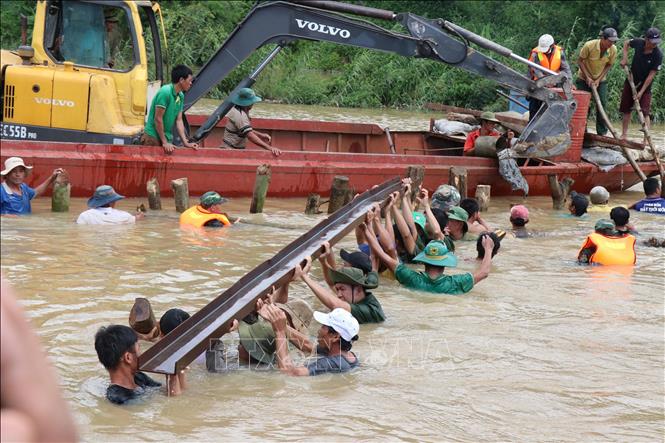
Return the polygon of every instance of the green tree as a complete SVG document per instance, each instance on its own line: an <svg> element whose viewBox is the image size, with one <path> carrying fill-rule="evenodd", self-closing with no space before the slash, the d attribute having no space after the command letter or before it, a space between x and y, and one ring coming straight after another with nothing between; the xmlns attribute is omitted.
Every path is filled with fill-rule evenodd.
<svg viewBox="0 0 665 443"><path fill-rule="evenodd" d="M453 67L431 61L404 58L391 54L326 43L296 41L280 54L259 78L256 88L267 98L289 103L341 106L400 107L418 108L427 102L439 102L459 106L500 110L507 108L507 102L495 92L496 84ZM399 12L409 12L429 18L443 18L499 43L526 57L542 33L551 33L564 48L575 72L575 62L579 49L585 41L596 38L603 24L615 27L621 36L620 48L625 37L639 37L650 25L665 29L665 8L660 0L609 0L604 2L552 0L518 1L476 0L425 1L381 0L346 0L352 3ZM187 63L197 70L204 65L255 4L254 0L211 1L165 0L161 4L164 15L171 64ZM16 48L20 39L19 14L29 15L32 28L33 0L5 0L0 11L2 22L0 33L3 48ZM261 48L222 80L208 95L215 98L225 97L271 48ZM613 119L619 119L618 104L624 75L617 63L608 76L610 91L608 112ZM656 76L652 90L652 113L657 121L665 121L665 73ZM396 32L406 33L400 24L368 18L372 22ZM525 65L492 54L491 56L521 72L526 72Z"/></svg>

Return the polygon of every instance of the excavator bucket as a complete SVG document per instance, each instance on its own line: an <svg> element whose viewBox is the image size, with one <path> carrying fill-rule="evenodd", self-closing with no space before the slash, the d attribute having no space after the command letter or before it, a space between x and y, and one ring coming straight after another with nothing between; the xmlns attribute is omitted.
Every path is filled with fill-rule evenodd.
<svg viewBox="0 0 665 443"><path fill-rule="evenodd" d="M514 157L550 157L562 154L569 148L571 140L569 124L575 108L574 100L553 101L550 105L544 103L535 117L529 123L512 149Z"/></svg>

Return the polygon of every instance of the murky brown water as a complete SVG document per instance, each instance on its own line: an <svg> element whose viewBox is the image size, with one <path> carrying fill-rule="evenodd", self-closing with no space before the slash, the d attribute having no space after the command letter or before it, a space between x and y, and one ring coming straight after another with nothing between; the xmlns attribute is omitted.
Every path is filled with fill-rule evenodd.
<svg viewBox="0 0 665 443"><path fill-rule="evenodd" d="M581 221L557 217L548 198L535 197L527 200L532 212L531 228L548 235L527 240L505 240L494 262L490 277L465 296L434 296L403 289L393 281L383 280L376 292L389 319L382 325L363 325L355 349L363 366L347 375L290 378L277 372L260 372L239 368L220 374L210 374L194 363L189 375L190 388L183 396L169 399L162 392L129 407L114 407L103 398L108 379L93 348L93 335L99 326L126 321L135 296L149 297L158 316L170 307L179 307L193 313L255 266L319 221L322 216L303 216L304 199L268 201L263 215L248 215L249 199L236 199L227 204L230 213L244 216L250 222L225 230L194 234L179 230L172 200L164 200L165 210L132 227L83 227L72 223L86 201L75 200L70 214L50 214L48 198L35 200L33 217L1 219L2 272L18 290L23 303L61 377L63 389L85 441L197 441L284 440L537 441L663 441L663 391L665 250L637 245L638 262L634 269L590 268L574 264L577 249L599 215ZM663 217L631 213L631 217L644 237L665 234ZM492 225L506 228L510 198L494 198L487 219ZM302 298L321 308L302 282L294 285L290 296ZM641 198L641 193L626 192L612 196L612 203L625 204ZM476 256L473 243L459 243L459 256L465 260ZM141 201L133 199L119 203L120 209L132 209ZM471 270L476 263L462 260L459 271ZM352 235L341 244L353 247ZM227 336L228 343L237 342L237 336Z"/></svg>

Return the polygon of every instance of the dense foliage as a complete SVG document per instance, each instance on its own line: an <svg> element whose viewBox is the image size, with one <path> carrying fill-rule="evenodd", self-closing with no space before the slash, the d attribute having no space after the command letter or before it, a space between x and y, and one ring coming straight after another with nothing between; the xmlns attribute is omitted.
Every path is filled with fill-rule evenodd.
<svg viewBox="0 0 665 443"><path fill-rule="evenodd" d="M390 107L419 107L428 102L439 102L458 106L504 110L507 101L496 94L496 84L458 69L437 62L410 59L380 52L324 43L298 41L278 56L260 77L255 89L267 98L289 103L320 104L337 106ZM526 56L542 33L551 33L564 48L570 61L574 62L583 43L596 37L602 25L614 26L622 38L619 44L619 56L623 37L639 37L650 25L665 30L665 5L659 0L637 0L575 1L565 0L535 1L449 0L443 1L364 0L349 2L401 12L408 11L422 16L449 20ZM169 40L169 55L172 63L186 63L196 68L203 65L256 2L251 0L200 1L165 0L161 2ZM28 0L2 1L1 14L2 48L16 47L20 35L18 17L20 13L31 15L34 3ZM269 48L263 48L248 59L212 92L212 97L222 97L256 65ZM618 103L624 76L617 63L609 73L610 104L607 110L613 118L618 118ZM658 121L665 121L665 72L656 76L653 88L652 111ZM394 31L403 32L401 25L371 20ZM521 71L525 71L523 64L495 57Z"/></svg>

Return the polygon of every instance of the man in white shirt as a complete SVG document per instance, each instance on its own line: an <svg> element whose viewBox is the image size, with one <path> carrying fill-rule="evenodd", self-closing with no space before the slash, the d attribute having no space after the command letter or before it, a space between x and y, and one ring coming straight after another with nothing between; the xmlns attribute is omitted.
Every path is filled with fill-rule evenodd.
<svg viewBox="0 0 665 443"><path fill-rule="evenodd" d="M77 220L77 224L98 225L108 225L133 224L144 216L140 212L135 215L114 208L116 202L124 198L124 196L118 195L110 185L102 185L96 188L94 195L88 201L88 205L89 209L80 214Z"/></svg>

